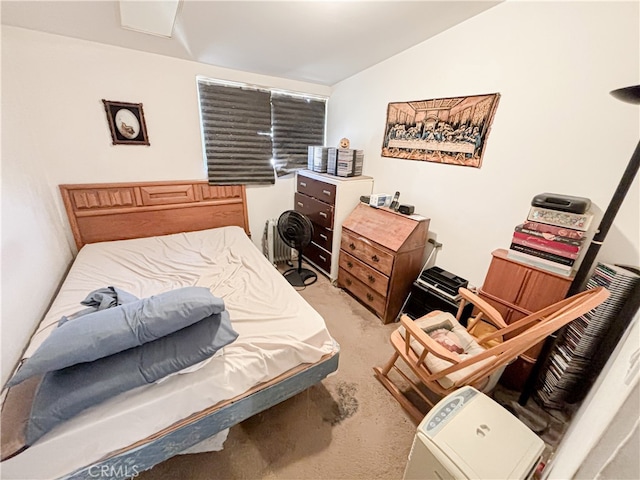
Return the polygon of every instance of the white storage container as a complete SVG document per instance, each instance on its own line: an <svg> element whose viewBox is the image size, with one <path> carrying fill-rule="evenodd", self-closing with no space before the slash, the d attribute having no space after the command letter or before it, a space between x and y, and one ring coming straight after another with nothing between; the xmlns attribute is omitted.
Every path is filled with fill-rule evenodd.
<svg viewBox="0 0 640 480"><path fill-rule="evenodd" d="M478 480L523 479L532 479L544 449L544 442L517 418L494 400L471 387L463 387L444 398L433 407L418 426L404 476L404 480L415 479L474 479Z"/></svg>

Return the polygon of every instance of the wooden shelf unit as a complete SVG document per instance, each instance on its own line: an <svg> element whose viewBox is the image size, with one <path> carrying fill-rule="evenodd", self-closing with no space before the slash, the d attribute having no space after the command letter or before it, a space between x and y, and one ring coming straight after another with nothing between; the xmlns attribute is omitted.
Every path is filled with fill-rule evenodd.
<svg viewBox="0 0 640 480"><path fill-rule="evenodd" d="M564 276L522 263L509 257L506 249L497 249L492 254L492 259L484 283L478 292L479 296L489 302L503 317L506 323L509 324L558 301L564 299L574 276ZM515 361L506 368L501 378L500 383L514 390L521 391L545 342L541 342L528 350Z"/></svg>

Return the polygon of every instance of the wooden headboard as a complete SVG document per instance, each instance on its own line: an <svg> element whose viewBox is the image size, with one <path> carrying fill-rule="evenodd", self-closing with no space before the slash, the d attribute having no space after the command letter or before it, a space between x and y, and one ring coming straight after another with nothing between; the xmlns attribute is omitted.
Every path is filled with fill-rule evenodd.
<svg viewBox="0 0 640 480"><path fill-rule="evenodd" d="M222 186L211 186L205 181L168 181L164 182L113 183L93 184L68 184L59 186L74 238L78 249L88 243L146 237L228 226L240 226L250 235L246 202L246 194L244 185Z"/></svg>

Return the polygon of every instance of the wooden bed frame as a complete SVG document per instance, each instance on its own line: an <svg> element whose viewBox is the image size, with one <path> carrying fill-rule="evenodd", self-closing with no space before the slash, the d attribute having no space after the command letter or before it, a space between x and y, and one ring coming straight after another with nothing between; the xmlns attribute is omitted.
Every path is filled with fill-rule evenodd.
<svg viewBox="0 0 640 480"><path fill-rule="evenodd" d="M249 234L245 186L209 186L206 181L173 181L169 182L150 182L59 185L73 235L78 249L87 243L155 236L227 226L240 226ZM126 448L109 454L99 462L84 467L62 478L68 479L94 479L97 472L107 472L109 478L126 478L147 469L208 438L215 434L240 422L305 390L338 369L339 346L336 342L335 352L325 356L316 363L300 365L270 381L254 387L240 396L218 403Z"/></svg>
<svg viewBox="0 0 640 480"><path fill-rule="evenodd" d="M245 185L211 186L205 181L168 181L162 182L83 184L68 184L59 186L77 249L88 243L146 237L201 230L226 226L240 226L250 237L246 200Z"/></svg>
<svg viewBox="0 0 640 480"><path fill-rule="evenodd" d="M88 480L97 478L96 472L108 472L100 478L127 479L168 459L212 436L294 396L324 379L338 368L339 350L332 354L323 356L318 363L299 366L263 384L254 387L240 396L224 401L174 424L169 427L126 448L110 454L97 463L86 466L62 478L66 480Z"/></svg>

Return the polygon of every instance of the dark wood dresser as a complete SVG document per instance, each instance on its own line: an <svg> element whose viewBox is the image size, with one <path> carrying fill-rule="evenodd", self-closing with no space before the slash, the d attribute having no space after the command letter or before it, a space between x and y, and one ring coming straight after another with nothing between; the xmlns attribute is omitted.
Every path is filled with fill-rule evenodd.
<svg viewBox="0 0 640 480"><path fill-rule="evenodd" d="M386 323L395 321L410 290L422 267L430 219L417 215L406 216L383 208L374 208L364 204L359 204L343 223L339 263L338 286L347 290L362 303L373 311Z"/></svg>
<svg viewBox="0 0 640 480"><path fill-rule="evenodd" d="M296 176L296 189L294 205L295 210L307 215L313 223L314 231L312 242L303 252L303 257L334 281L338 278L338 252L340 247L341 229L343 221L360 201L360 196L370 195L373 185L373 178L366 176L348 177L344 178L305 170L299 170Z"/></svg>
<svg viewBox="0 0 640 480"><path fill-rule="evenodd" d="M479 296L489 302L503 317L508 325L528 315L565 298L567 292L574 277L560 275L522 263L508 257L508 251L504 249L497 249L492 254L492 259L484 283L478 292ZM514 390L521 391L531 371L542 348L544 341L528 350L514 362L507 366L501 378L500 383Z"/></svg>

